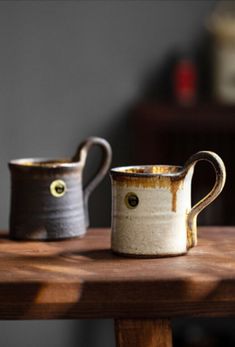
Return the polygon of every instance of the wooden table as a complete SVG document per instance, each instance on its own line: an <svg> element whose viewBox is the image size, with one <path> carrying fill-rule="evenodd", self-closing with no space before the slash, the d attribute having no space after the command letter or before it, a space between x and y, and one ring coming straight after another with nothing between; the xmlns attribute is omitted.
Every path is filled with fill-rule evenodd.
<svg viewBox="0 0 235 347"><path fill-rule="evenodd" d="M197 316L226 317L235 315L235 227L204 227L199 230L199 245L190 251L187 256L156 259L138 259L122 258L110 253L110 231L106 229L91 229L85 238L54 242L21 242L9 241L5 232L0 235L0 319L44 319L97 318L111 318L115 319L117 347L168 347L172 345L171 336L170 318L182 316Z"/></svg>

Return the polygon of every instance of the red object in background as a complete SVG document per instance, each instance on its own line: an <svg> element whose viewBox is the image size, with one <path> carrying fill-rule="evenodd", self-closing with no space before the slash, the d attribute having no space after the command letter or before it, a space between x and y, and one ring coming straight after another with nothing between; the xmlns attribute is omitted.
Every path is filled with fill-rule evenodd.
<svg viewBox="0 0 235 347"><path fill-rule="evenodd" d="M190 60L188 59L181 59L177 64L174 71L174 75L173 86L174 94L176 101L182 105L191 105L195 102L196 98L197 90L197 72L195 64Z"/></svg>

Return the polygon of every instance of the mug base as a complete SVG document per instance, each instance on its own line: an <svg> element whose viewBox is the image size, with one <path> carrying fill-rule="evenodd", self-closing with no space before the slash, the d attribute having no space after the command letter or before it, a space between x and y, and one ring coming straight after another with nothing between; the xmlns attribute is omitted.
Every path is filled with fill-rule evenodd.
<svg viewBox="0 0 235 347"><path fill-rule="evenodd" d="M112 249L112 252L117 255L122 257L133 258L145 259L156 258L160 258L175 257L180 256L187 255L187 251L185 252L174 254L161 254L163 255L157 254L144 254L126 253L117 251Z"/></svg>
<svg viewBox="0 0 235 347"><path fill-rule="evenodd" d="M38 234L32 233L24 233L18 234L11 231L9 233L9 237L11 240L18 241L33 241L38 242L36 241L47 242L60 241L72 239L77 238L82 238L86 235L86 231L80 234L70 233L64 234L66 233L64 233L60 235L59 234L53 235L53 233L36 233Z"/></svg>

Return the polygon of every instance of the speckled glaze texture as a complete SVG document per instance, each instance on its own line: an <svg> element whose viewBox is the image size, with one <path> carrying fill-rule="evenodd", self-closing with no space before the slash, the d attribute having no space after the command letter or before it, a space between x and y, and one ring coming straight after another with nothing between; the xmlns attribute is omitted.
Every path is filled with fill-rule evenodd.
<svg viewBox="0 0 235 347"><path fill-rule="evenodd" d="M203 151L192 156L186 163L184 167L170 166L147 166L115 168L111 170L112 186L112 241L111 239L112 250L116 253L128 256L159 257L185 254L189 248L195 246L197 242L196 231L196 220L198 213L217 197L223 188L225 181L225 170L223 162L215 153ZM208 195L191 209L191 188L195 162L200 160L207 160L212 164L216 172L216 182L212 190Z"/></svg>
<svg viewBox="0 0 235 347"><path fill-rule="evenodd" d="M84 141L79 147L75 155L72 159L60 159L56 160L44 159L24 159L14 160L9 163L11 175L11 198L10 221L10 236L12 239L25 240L54 240L75 237L83 237L89 224L88 211L88 200L89 196L105 175L109 168L111 160L111 149L108 143L103 139L92 137ZM87 186L83 188L82 179L83 171L86 161L87 155L90 149L93 145L99 145L103 152L103 158L99 170Z"/></svg>

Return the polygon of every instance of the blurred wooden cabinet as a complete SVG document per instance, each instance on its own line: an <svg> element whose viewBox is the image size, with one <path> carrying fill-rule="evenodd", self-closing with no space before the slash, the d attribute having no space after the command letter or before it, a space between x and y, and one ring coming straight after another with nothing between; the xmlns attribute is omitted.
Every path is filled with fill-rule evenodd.
<svg viewBox="0 0 235 347"><path fill-rule="evenodd" d="M204 104L186 108L175 105L155 103L141 103L134 108L131 121L132 129L134 138L133 143L133 160L138 164L170 164L183 165L190 155L201 150L210 150L215 152L221 156L225 163L227 171L227 181L224 190L219 198L199 216L199 223L206 225L210 224L225 225L235 225L235 108L213 104ZM214 180L214 173L209 164L202 162L197 164L193 181L193 203L196 202L209 191L213 184Z"/></svg>

